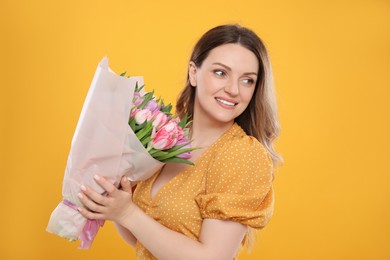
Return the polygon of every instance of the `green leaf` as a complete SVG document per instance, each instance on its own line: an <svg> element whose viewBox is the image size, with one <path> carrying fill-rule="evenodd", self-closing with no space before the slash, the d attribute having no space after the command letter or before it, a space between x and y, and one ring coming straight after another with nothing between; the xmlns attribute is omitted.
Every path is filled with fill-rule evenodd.
<svg viewBox="0 0 390 260"><path fill-rule="evenodd" d="M152 132L153 128L153 127L151 122L147 122L144 128L143 128L138 132L136 134L137 138L142 142L142 141L145 136L150 136Z"/></svg>
<svg viewBox="0 0 390 260"><path fill-rule="evenodd" d="M137 80L134 92L139 92L143 89L145 85L144 84L140 86L138 86L138 82Z"/></svg>
<svg viewBox="0 0 390 260"><path fill-rule="evenodd" d="M174 157L176 158L171 158L163 160L161 161L164 162L175 162L182 163L194 166L195 164L193 162L180 158Z"/></svg>
<svg viewBox="0 0 390 260"><path fill-rule="evenodd" d="M153 94L155 93L152 92L147 92L143 97L144 100L143 101L138 107L139 109L143 109L149 101L153 99L154 98Z"/></svg>
<svg viewBox="0 0 390 260"><path fill-rule="evenodd" d="M124 75L128 72L126 71L122 73L121 72L120 76L126 76Z"/></svg>
<svg viewBox="0 0 390 260"><path fill-rule="evenodd" d="M184 129L187 128L188 128L188 126L192 123L192 119L191 121L188 121Z"/></svg>
<svg viewBox="0 0 390 260"><path fill-rule="evenodd" d="M167 105L161 108L161 111L167 114L169 114L167 113L171 114L172 105L170 104Z"/></svg>
<svg viewBox="0 0 390 260"><path fill-rule="evenodd" d="M183 120L182 118L178 125L183 129L185 128L187 123L188 117L187 113L186 115L185 113Z"/></svg>
<svg viewBox="0 0 390 260"><path fill-rule="evenodd" d="M142 129L146 126L147 122L146 120L145 122L140 125L136 125L135 127L135 131L138 131Z"/></svg>
<svg viewBox="0 0 390 260"><path fill-rule="evenodd" d="M141 141L141 143L144 145L142 146L146 146L152 139L152 137L151 136L147 136L146 138Z"/></svg>
<svg viewBox="0 0 390 260"><path fill-rule="evenodd" d="M131 118L129 122L129 124L131 128L135 133L136 129L135 131L136 128L136 123L135 118Z"/></svg>
<svg viewBox="0 0 390 260"><path fill-rule="evenodd" d="M137 80L136 85L135 92L139 92L143 89L145 85L143 85L139 87L138 86L138 82Z"/></svg>
<svg viewBox="0 0 390 260"><path fill-rule="evenodd" d="M190 152L196 149L200 149L198 148L184 148L186 149L177 150L166 155L162 156L158 156L158 158L154 157L157 159L161 161L169 158L174 157L177 155L187 152Z"/></svg>
<svg viewBox="0 0 390 260"><path fill-rule="evenodd" d="M151 155L155 158L161 156L167 155L168 153L164 151L152 148L152 149L153 150L149 151L150 155Z"/></svg>
<svg viewBox="0 0 390 260"><path fill-rule="evenodd" d="M191 141L188 142L177 146L175 146L169 149L165 150L165 151L169 153L172 152L173 152L180 149L185 146L191 143Z"/></svg>

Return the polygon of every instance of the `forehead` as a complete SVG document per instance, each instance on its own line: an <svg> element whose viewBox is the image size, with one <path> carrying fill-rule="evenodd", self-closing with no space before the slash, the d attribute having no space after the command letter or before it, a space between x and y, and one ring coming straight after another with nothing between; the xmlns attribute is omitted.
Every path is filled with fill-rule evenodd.
<svg viewBox="0 0 390 260"><path fill-rule="evenodd" d="M241 72L245 73L249 72L253 72L257 73L259 64L258 60L254 53L246 48L239 44L225 44L215 48L211 50L207 58L203 62L206 66L210 66L216 63L221 63L229 67L233 70L241 71Z"/></svg>

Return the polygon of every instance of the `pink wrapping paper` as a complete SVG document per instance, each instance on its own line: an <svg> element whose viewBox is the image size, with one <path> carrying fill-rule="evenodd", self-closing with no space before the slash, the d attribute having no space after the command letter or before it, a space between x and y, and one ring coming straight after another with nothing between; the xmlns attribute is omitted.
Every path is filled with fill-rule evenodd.
<svg viewBox="0 0 390 260"><path fill-rule="evenodd" d="M143 77L122 77L115 74L109 67L107 58L103 58L97 68L81 112L77 126L73 137L64 177L62 190L63 200L55 209L52 214L47 227L47 231L72 241L80 238L81 242L80 248L85 249L89 248L98 229L104 221L88 221L77 210L77 206L81 205L77 195L82 184L86 185L97 191L102 193L103 189L92 179L95 174L102 175L118 187L121 176L127 176L132 182L146 179L155 173L164 164L151 157L139 141L129 126L128 123L134 90L137 82L139 86L143 85Z"/></svg>

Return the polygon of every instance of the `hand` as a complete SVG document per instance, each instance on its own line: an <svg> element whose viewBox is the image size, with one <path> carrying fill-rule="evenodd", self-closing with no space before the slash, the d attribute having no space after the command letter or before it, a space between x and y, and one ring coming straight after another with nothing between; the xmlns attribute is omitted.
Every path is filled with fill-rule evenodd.
<svg viewBox="0 0 390 260"><path fill-rule="evenodd" d="M79 207L78 210L83 216L89 219L98 219L111 220L120 223L131 213L134 206L132 199L132 191L130 182L124 175L121 180L121 189L116 188L116 187L104 178L96 175L94 178L97 183L107 192L107 195L103 195L89 188L90 187L81 186L81 191L78 195L80 200L85 207Z"/></svg>

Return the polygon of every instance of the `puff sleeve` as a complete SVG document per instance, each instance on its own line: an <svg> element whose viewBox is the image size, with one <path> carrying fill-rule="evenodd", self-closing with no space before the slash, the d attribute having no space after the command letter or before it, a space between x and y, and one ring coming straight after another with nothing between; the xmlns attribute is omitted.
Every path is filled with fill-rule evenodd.
<svg viewBox="0 0 390 260"><path fill-rule="evenodd" d="M198 195L195 199L199 207L202 218L208 218L226 220L238 222L256 229L263 228L269 221L273 213L273 191L272 187L273 175L273 167L271 158L267 151L258 140L250 136L242 136L224 144L215 156L213 163L212 163L206 176L206 190L204 194Z"/></svg>

